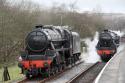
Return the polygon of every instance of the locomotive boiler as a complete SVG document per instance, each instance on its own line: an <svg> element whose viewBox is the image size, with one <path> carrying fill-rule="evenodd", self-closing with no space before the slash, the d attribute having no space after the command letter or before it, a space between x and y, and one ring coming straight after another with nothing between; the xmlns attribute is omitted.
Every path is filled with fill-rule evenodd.
<svg viewBox="0 0 125 83"><path fill-rule="evenodd" d="M96 45L97 52L100 56L103 61L106 62L117 52L117 46L118 48L120 41L119 43L120 39L120 36L119 36L115 33L111 31L107 30L105 30L99 34L99 40L97 46Z"/></svg>
<svg viewBox="0 0 125 83"><path fill-rule="evenodd" d="M80 53L81 55L80 46L80 39L79 34L70 30L67 29L70 27L66 26L56 26L38 25L40 26L36 26L35 29L28 34L25 40L25 51L22 52L20 57L19 66L22 70L22 73L26 75L27 78L29 78L40 74L41 75L46 77L54 74L66 68L67 66L75 64L79 59Z"/></svg>

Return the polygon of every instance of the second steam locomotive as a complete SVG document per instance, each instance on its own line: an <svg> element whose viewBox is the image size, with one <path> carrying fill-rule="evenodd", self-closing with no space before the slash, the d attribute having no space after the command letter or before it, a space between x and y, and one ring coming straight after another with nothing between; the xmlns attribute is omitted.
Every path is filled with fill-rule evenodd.
<svg viewBox="0 0 125 83"><path fill-rule="evenodd" d="M99 34L99 40L97 46L96 45L97 52L100 56L103 61L105 62L109 61L110 58L117 52L117 48L119 45L120 40L120 36L119 36L115 33L111 31L107 30L105 30Z"/></svg>
<svg viewBox="0 0 125 83"><path fill-rule="evenodd" d="M20 57L19 66L22 70L22 73L26 75L27 79L28 78L39 75L39 74L46 77L54 74L64 69L65 69L65 67L76 63L79 59L80 53L81 55L80 44L80 38L78 33L74 32L73 32L69 30L65 27L61 26L45 26L39 25L41 26L36 26L36 27L33 31L28 34L25 40L26 44L25 47L25 51L23 52L22 53Z"/></svg>

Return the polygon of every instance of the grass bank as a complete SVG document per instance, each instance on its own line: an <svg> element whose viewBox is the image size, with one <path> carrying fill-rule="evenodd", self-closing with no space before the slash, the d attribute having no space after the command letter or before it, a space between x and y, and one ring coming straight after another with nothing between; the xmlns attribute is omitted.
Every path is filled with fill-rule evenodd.
<svg viewBox="0 0 125 83"><path fill-rule="evenodd" d="M11 79L10 81L4 82L2 81L3 73L3 68L0 69L0 83L10 83L15 80L17 80L23 78L23 76L24 75L20 74L20 70L17 65L16 66L12 66L8 68L8 69Z"/></svg>

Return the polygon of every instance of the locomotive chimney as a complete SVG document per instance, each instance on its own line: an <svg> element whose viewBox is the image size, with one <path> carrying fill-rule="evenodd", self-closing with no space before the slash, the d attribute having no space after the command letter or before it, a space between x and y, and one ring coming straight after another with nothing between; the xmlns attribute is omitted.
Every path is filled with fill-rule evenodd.
<svg viewBox="0 0 125 83"><path fill-rule="evenodd" d="M106 29L105 28L104 32L108 32L110 30Z"/></svg>
<svg viewBox="0 0 125 83"><path fill-rule="evenodd" d="M36 25L35 28L42 28L44 26L42 25Z"/></svg>

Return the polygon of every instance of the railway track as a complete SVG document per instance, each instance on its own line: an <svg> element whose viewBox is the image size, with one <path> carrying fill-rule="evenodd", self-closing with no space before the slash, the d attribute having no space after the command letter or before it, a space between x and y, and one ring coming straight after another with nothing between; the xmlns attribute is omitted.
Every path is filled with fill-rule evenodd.
<svg viewBox="0 0 125 83"><path fill-rule="evenodd" d="M82 61L80 62L79 62L76 64L70 67L68 67L64 70L59 72L56 74L45 79L44 79L40 77L30 79L30 80L25 78L22 80L15 83L44 83L50 80L58 77L58 76L66 71L67 71L73 68L73 67L83 63L83 61Z"/></svg>
<svg viewBox="0 0 125 83"><path fill-rule="evenodd" d="M93 83L93 82L102 69L105 65L107 63L104 63L98 62L94 64L85 70L84 70L80 73L67 82L68 83Z"/></svg>
<svg viewBox="0 0 125 83"><path fill-rule="evenodd" d="M92 83L100 72L103 67L104 67L106 63L105 63L98 62L90 66L84 70L79 73L74 77L65 83ZM52 79L53 80L56 79L62 74L66 72L64 71L67 71L73 68L74 67L70 67L68 68L67 68L64 70L58 73L53 76L51 76L45 79L41 78L37 77L39 78L30 79L32 80L24 79L16 83L46 83L44 82L50 83ZM82 62L79 63L74 65L75 66L79 66L77 65L84 63Z"/></svg>

